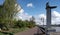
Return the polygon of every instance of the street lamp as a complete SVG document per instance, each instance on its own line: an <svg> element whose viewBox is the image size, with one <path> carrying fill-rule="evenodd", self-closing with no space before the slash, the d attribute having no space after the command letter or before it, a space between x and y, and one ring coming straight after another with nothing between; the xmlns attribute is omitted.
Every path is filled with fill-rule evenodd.
<svg viewBox="0 0 60 35"><path fill-rule="evenodd" d="M40 19L43 24L42 24L44 28L44 17L40 18Z"/></svg>

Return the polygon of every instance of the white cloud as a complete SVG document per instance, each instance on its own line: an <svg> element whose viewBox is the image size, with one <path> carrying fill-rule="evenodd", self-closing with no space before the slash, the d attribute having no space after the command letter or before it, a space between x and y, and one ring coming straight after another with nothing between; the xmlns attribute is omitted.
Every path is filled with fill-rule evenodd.
<svg viewBox="0 0 60 35"><path fill-rule="evenodd" d="M46 19L46 15L45 14L41 14L40 13L39 18L42 18Z"/></svg>
<svg viewBox="0 0 60 35"><path fill-rule="evenodd" d="M23 13L24 11L19 4L15 4L15 8L16 6L17 8L18 13Z"/></svg>
<svg viewBox="0 0 60 35"><path fill-rule="evenodd" d="M19 10L19 11L14 18L16 18L18 20L22 19L23 20L29 20L32 16L27 13L25 13L23 9L22 10L20 5L18 5L17 10ZM14 5L17 6L17 4Z"/></svg>
<svg viewBox="0 0 60 35"><path fill-rule="evenodd" d="M21 13L23 14L19 14L16 16L20 19L25 20L29 20L32 16L26 13Z"/></svg>
<svg viewBox="0 0 60 35"><path fill-rule="evenodd" d="M52 24L60 24L60 13L56 11L53 11L52 14ZM37 16L40 18L37 18L36 16L36 22L38 25L42 25L43 23L41 20L41 18L44 18L44 24L46 24L46 15L45 14L41 14Z"/></svg>
<svg viewBox="0 0 60 35"><path fill-rule="evenodd" d="M20 14L24 13L24 10L22 9L16 14Z"/></svg>
<svg viewBox="0 0 60 35"><path fill-rule="evenodd" d="M27 6L28 7L33 7L33 4L32 3L28 3Z"/></svg>
<svg viewBox="0 0 60 35"><path fill-rule="evenodd" d="M52 13L52 17L56 18L60 17L60 13L56 12L58 11L53 11Z"/></svg>
<svg viewBox="0 0 60 35"><path fill-rule="evenodd" d="M21 9L21 6L17 4L14 5L17 6L17 10L18 10L20 11L16 14L15 18L18 20L22 19L23 20L29 20L32 16L27 13L24 12L24 9ZM26 6L31 7L33 6L32 3L30 3Z"/></svg>
<svg viewBox="0 0 60 35"><path fill-rule="evenodd" d="M40 15L36 16L36 20L35 20L37 25L44 25L42 24L46 25L46 15L44 14L38 14ZM44 24L43 22L44 19ZM38 18L37 19L37 17L38 17Z"/></svg>
<svg viewBox="0 0 60 35"><path fill-rule="evenodd" d="M53 11L52 14L52 24L60 24L60 13L56 11Z"/></svg>
<svg viewBox="0 0 60 35"><path fill-rule="evenodd" d="M24 10L20 8L22 7L18 5L18 10L21 9L17 14L16 18L15 16L16 19L28 20L33 16L28 14L29 13L24 12ZM52 24L60 24L60 13L56 11L53 11L52 14ZM44 23L46 26L46 15L44 14L40 14L36 16L35 19L37 20L35 20L38 25L42 25L43 23L41 20L41 18L44 18ZM33 4L31 3L26 5L29 7L31 6L32 8Z"/></svg>
<svg viewBox="0 0 60 35"><path fill-rule="evenodd" d="M30 20L30 19L32 16L27 13L23 12L21 14L20 10L17 14L16 19L18 20L22 19L23 20ZM24 10L23 9L23 11L24 11Z"/></svg>

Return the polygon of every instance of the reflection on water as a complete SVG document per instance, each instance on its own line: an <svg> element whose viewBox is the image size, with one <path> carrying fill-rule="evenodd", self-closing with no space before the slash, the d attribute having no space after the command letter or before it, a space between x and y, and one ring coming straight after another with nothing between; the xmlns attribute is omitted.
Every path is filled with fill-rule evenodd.
<svg viewBox="0 0 60 35"><path fill-rule="evenodd" d="M60 27L51 27L57 30L56 31L56 32L60 32Z"/></svg>

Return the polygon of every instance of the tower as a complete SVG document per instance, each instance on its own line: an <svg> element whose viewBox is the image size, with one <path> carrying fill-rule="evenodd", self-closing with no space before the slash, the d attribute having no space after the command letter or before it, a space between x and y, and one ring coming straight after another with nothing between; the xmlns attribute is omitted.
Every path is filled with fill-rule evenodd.
<svg viewBox="0 0 60 35"><path fill-rule="evenodd" d="M48 1L46 4L46 12L47 10L46 15L47 17L46 18L47 22L46 20L47 28L50 27L51 27L51 9L53 9L57 7L58 6L50 6Z"/></svg>

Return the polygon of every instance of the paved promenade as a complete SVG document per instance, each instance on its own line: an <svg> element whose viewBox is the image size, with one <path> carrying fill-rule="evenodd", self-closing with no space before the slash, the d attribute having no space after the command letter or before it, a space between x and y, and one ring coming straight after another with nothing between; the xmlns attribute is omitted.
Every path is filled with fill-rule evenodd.
<svg viewBox="0 0 60 35"><path fill-rule="evenodd" d="M21 32L14 34L17 35L32 35L36 34L39 28L38 27L34 27L34 28ZM41 31L38 32L43 33Z"/></svg>

